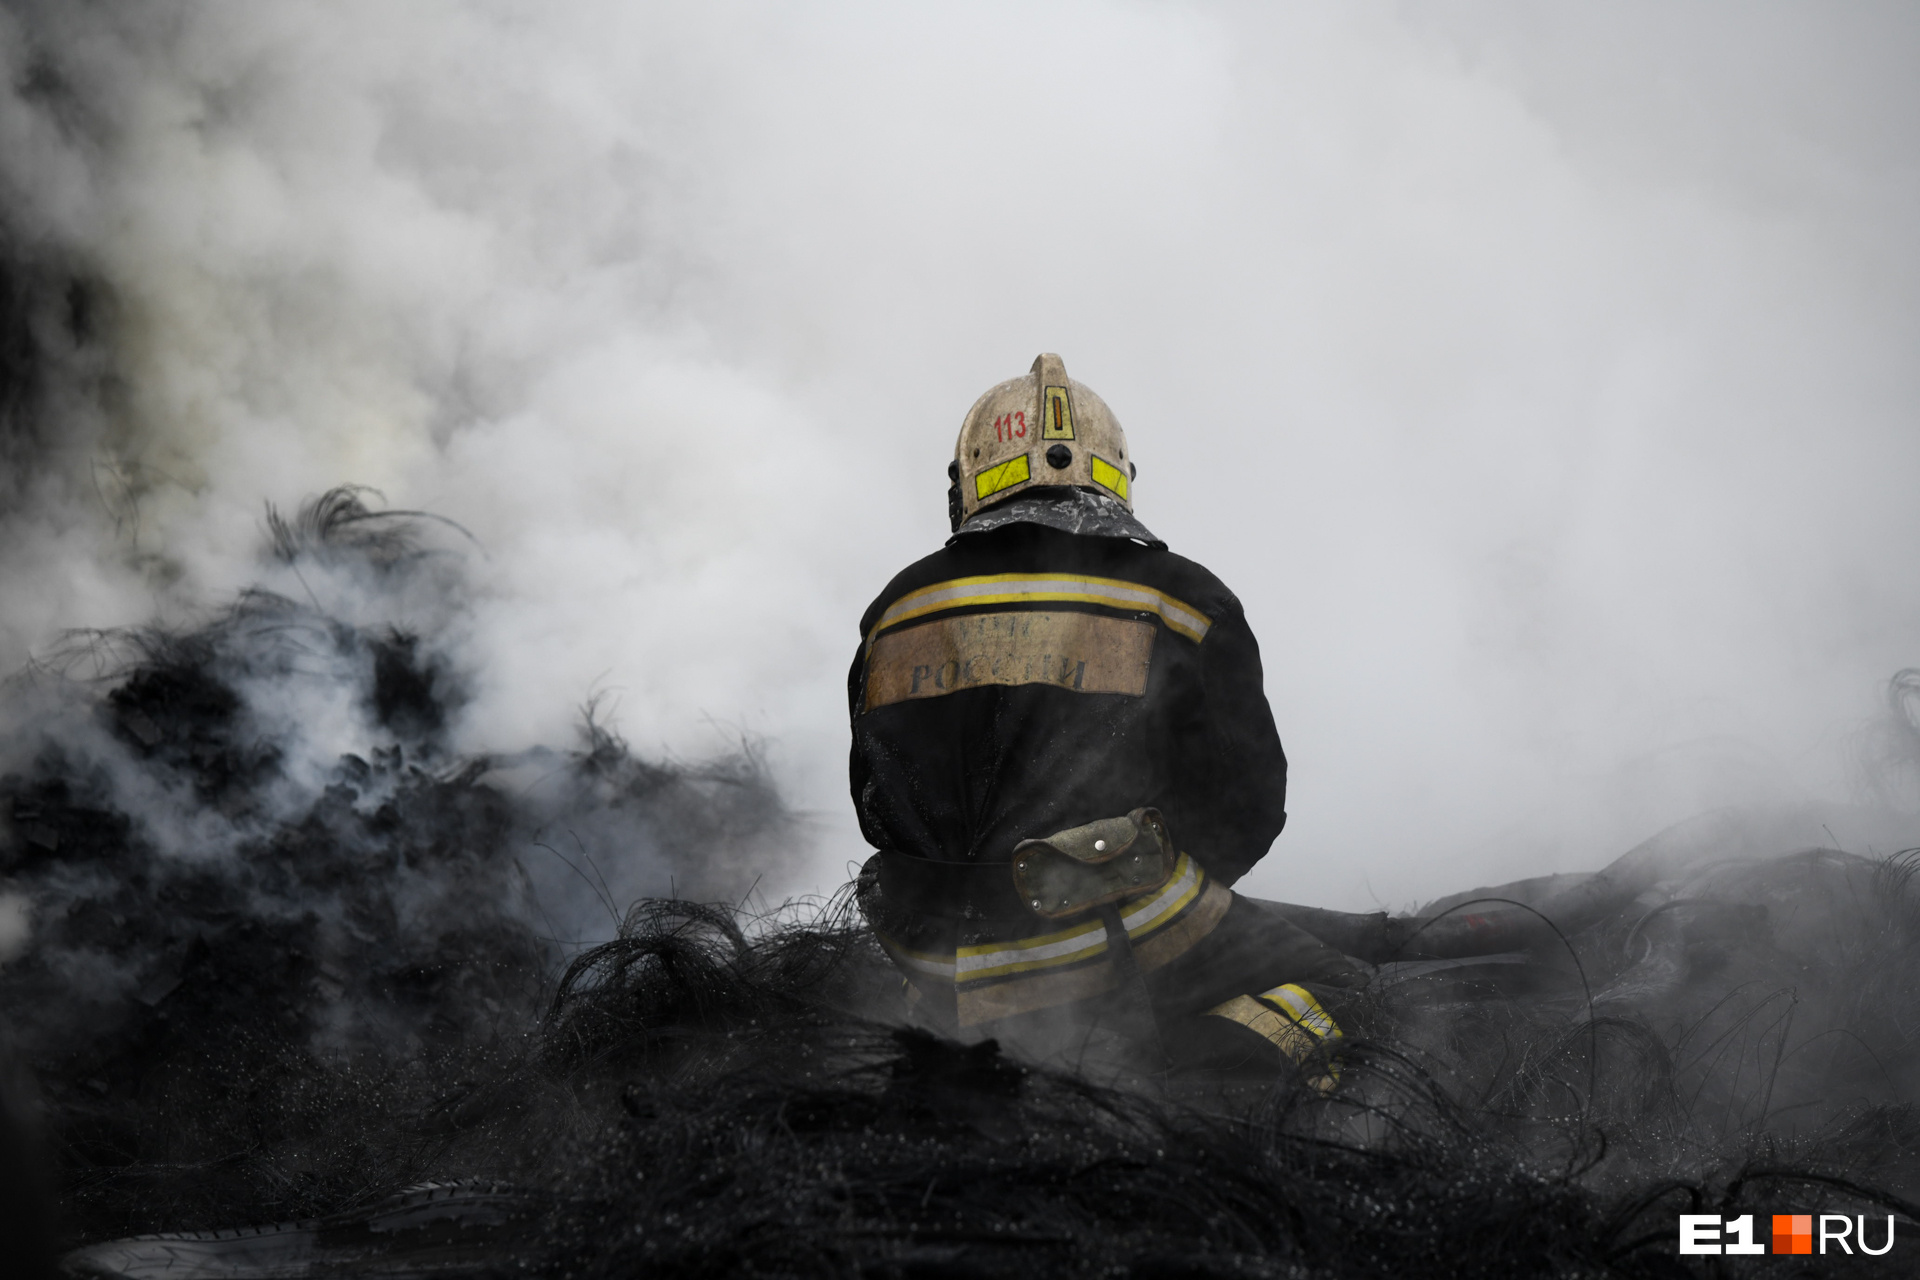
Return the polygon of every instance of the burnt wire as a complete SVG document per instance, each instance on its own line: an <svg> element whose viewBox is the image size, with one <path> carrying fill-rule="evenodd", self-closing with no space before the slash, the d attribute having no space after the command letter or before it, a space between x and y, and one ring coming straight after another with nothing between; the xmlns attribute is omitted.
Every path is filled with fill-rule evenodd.
<svg viewBox="0 0 1920 1280"><path fill-rule="evenodd" d="M1580 980L1587 1014L1586 1025L1589 1035L1588 1072L1587 1087L1582 1100L1581 1131L1586 1131L1591 1112L1592 1100L1595 1094L1599 1052L1592 988L1577 950L1555 922L1532 906L1516 899L1500 897L1480 897L1455 904L1419 924L1395 949L1394 955L1404 952L1411 943L1441 920L1465 907L1493 903L1519 908L1540 920L1554 935L1572 961ZM1569 1174L1578 1148L1569 1158Z"/></svg>

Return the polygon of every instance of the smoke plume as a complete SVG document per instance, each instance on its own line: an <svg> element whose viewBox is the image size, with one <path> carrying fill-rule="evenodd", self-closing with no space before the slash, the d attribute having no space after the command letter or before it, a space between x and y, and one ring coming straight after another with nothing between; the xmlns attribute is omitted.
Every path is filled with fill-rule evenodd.
<svg viewBox="0 0 1920 1280"><path fill-rule="evenodd" d="M451 1193L500 1233L473 1273L512 1256L560 1272L993 1273L1039 1260L1165 1274L1396 1274L1449 1246L1502 1268L1664 1274L1654 1239L1682 1203L1912 1212L1914 861L1920 806L1915 380L1920 20L1905 6L1622 6L1572 14L1501 5L825 5L11 1L0 8L0 662L0 983L11 1049L39 1079L69 1241L248 1222L409 1222ZM1242 889L1336 908L1469 907L1474 882L1568 924L1562 941L1504 969L1399 971L1355 1017L1342 1093L1243 1080L1171 1097L1104 1063L1035 1063L926 1036L839 899L768 916L760 904L838 887L863 853L844 793L844 671L861 608L894 571L943 539L946 451L967 404L1045 349L1117 408L1139 457L1141 518L1245 600L1293 767L1289 830ZM1632 891L1576 922L1558 873L1601 867Z"/></svg>
<svg viewBox="0 0 1920 1280"><path fill-rule="evenodd" d="M1116 407L1136 438L1146 522L1236 587L1265 645L1270 694L1294 763L1293 823L1255 887L1352 908L1446 892L1460 866L1482 879L1595 864L1665 824L1720 804L1856 798L1846 746L1889 673L1914 662L1914 380L1915 22L1902 6L1541 15L1501 6L978 6L946 15L851 3L803 14L771 5L12 4L1 27L9 293L4 663L13 668L65 630L183 619L249 585L262 498L283 508L347 479L461 522L489 557L457 639L476 684L450 731L467 750L561 741L571 707L595 690L656 749L701 757L741 730L762 739L820 840L779 872L780 888L832 887L859 851L836 765L849 622L898 565L939 543L949 434L977 391L1051 349Z"/></svg>

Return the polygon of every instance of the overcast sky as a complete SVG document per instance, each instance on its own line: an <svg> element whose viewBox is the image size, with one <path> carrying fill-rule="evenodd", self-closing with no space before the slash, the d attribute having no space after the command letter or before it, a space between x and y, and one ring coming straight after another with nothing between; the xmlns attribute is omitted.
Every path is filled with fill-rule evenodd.
<svg viewBox="0 0 1920 1280"><path fill-rule="evenodd" d="M816 813L816 848L771 884L828 888L864 853L844 790L844 676L868 598L945 537L944 466L973 397L1050 349L1116 410L1139 461L1138 514L1176 550L1213 568L1246 602L1293 770L1290 828L1243 888L1340 907L1396 906L1481 881L1598 864L1668 823L1715 805L1856 795L1851 746L1893 671L1920 659L1920 8L1892 4L918 4L328 3L13 5L0 34L12 95L0 109L0 159L15 243L81 263L110 286L115 395L76 421L31 519L10 523L0 571L8 667L66 628L182 615L252 580L261 509L352 480L461 520L486 546L477 601L446 639L482 676L462 741L473 749L562 740L582 698L606 690L636 748L698 757L739 732L762 736L796 803Z"/></svg>

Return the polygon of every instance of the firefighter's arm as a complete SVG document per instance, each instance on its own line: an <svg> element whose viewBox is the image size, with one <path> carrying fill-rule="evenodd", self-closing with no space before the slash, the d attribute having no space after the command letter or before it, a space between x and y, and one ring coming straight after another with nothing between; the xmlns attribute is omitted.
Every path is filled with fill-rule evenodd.
<svg viewBox="0 0 1920 1280"><path fill-rule="evenodd" d="M1199 830L1177 834L1216 876L1231 884L1259 860L1285 825L1287 762L1265 693L1259 648L1237 600L1230 600L1200 645L1200 665L1206 711L1192 780L1201 803L1195 806Z"/></svg>
<svg viewBox="0 0 1920 1280"><path fill-rule="evenodd" d="M855 655L848 675L848 695L850 722L852 728L849 767L850 794L863 834L870 844L878 847L883 841L871 816L870 792L874 785L872 767L864 749L858 723L862 697L865 668L865 651L863 646Z"/></svg>

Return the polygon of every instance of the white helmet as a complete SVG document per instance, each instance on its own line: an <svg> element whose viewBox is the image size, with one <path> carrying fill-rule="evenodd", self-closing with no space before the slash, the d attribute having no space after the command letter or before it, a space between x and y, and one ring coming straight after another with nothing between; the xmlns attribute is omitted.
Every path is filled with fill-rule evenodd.
<svg viewBox="0 0 1920 1280"><path fill-rule="evenodd" d="M948 476L956 485L949 498L955 527L984 507L1048 486L1083 489L1099 493L1132 511L1130 492L1134 469L1128 457L1125 434L1105 403L1089 388L1068 378L1059 355L1038 355L1027 375L998 384L978 399L963 422Z"/></svg>

